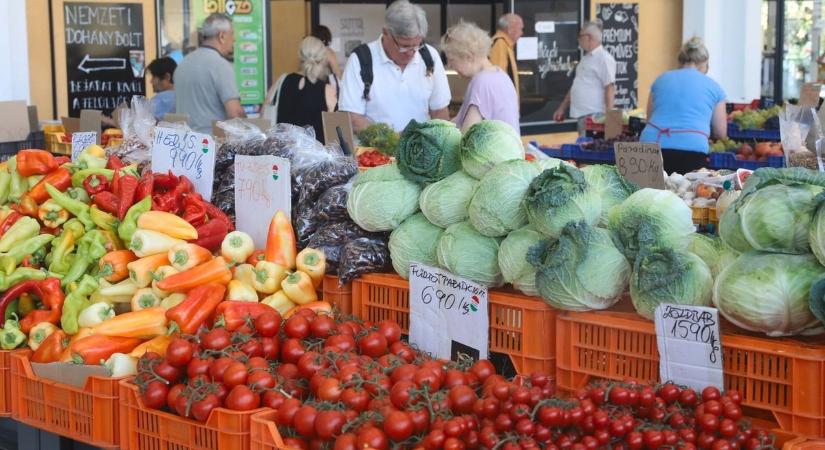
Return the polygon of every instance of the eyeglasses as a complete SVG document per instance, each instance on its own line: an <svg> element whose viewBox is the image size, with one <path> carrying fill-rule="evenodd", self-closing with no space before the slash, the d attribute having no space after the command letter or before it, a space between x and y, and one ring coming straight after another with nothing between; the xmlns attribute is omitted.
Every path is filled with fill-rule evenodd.
<svg viewBox="0 0 825 450"><path fill-rule="evenodd" d="M417 51L425 47L426 44L422 41L419 45L415 46L401 46L393 34L388 32L391 38L397 47L400 53L409 53Z"/></svg>

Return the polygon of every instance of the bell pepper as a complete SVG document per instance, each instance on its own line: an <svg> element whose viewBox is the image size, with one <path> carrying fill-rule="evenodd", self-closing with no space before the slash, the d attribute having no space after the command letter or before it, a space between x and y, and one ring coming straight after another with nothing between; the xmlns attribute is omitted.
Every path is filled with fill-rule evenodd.
<svg viewBox="0 0 825 450"><path fill-rule="evenodd" d="M69 346L69 350L72 355L72 361L78 364L97 365L102 363L116 353L129 353L143 341L139 338L107 336L103 335L95 334L76 341Z"/></svg>
<svg viewBox="0 0 825 450"><path fill-rule="evenodd" d="M92 329L95 335L99 335L123 337L131 337L145 339L150 339L167 333L167 327L168 321L166 312L163 308L157 307L153 307L121 314L100 324Z"/></svg>
<svg viewBox="0 0 825 450"><path fill-rule="evenodd" d="M227 266L227 262L221 257L215 257L212 260L192 268L167 277L163 280L157 283L157 287L163 291L174 292L185 292L202 285L209 283L225 285L232 279L232 274Z"/></svg>
<svg viewBox="0 0 825 450"><path fill-rule="evenodd" d="M97 266L99 259L107 253L105 246L105 239L99 230L93 230L84 234L77 242L77 250L73 261L68 271L63 277L62 284L64 287L77 280L86 273L90 266Z"/></svg>
<svg viewBox="0 0 825 450"><path fill-rule="evenodd" d="M20 217L0 238L0 252L7 252L14 247L31 238L39 234L40 230L40 225L35 218L28 217Z"/></svg>
<svg viewBox="0 0 825 450"><path fill-rule="evenodd" d="M161 301L161 307L168 310L174 307L183 302L186 298L186 294L182 293L173 293L168 296Z"/></svg>
<svg viewBox="0 0 825 450"><path fill-rule="evenodd" d="M227 295L226 299L230 301L243 302L251 302L258 303L258 294L252 286L237 280L231 280L227 286Z"/></svg>
<svg viewBox="0 0 825 450"><path fill-rule="evenodd" d="M119 182L118 191L115 192L119 199L118 217L121 221L124 219L130 207L133 205L138 184L138 180L135 176L129 175L122 175Z"/></svg>
<svg viewBox="0 0 825 450"><path fill-rule="evenodd" d="M233 268L233 280L236 280L246 285L254 287L253 282L256 275L255 271L255 267L251 264L242 264Z"/></svg>
<svg viewBox="0 0 825 450"><path fill-rule="evenodd" d="M101 234L104 239L104 246L108 252L119 250L124 250L125 248L122 242L118 236L116 231L100 230Z"/></svg>
<svg viewBox="0 0 825 450"><path fill-rule="evenodd" d="M252 254L247 258L246 263L250 264L254 266L257 262L265 260L265 250L261 249L255 249Z"/></svg>
<svg viewBox="0 0 825 450"><path fill-rule="evenodd" d="M209 283L211 284L202 284L189 291L185 300L181 303L166 312L166 317L175 323L180 331L185 334L195 334L208 318L212 317L214 312L223 299L225 293L226 287L221 284Z"/></svg>
<svg viewBox="0 0 825 450"><path fill-rule="evenodd" d="M182 216L184 220L196 227L198 227L206 223L207 219L207 210L204 201L200 195L187 195L183 201L183 212Z"/></svg>
<svg viewBox="0 0 825 450"><path fill-rule="evenodd" d="M26 177L33 175L44 175L49 173L58 168L57 162L52 154L44 150L30 149L19 150L16 156L16 169L19 174Z"/></svg>
<svg viewBox="0 0 825 450"><path fill-rule="evenodd" d="M99 228L106 231L112 231L116 232L120 222L116 217L102 210L96 205L92 205L90 208L90 216L92 220L97 226Z"/></svg>
<svg viewBox="0 0 825 450"><path fill-rule="evenodd" d="M46 322L42 322L31 329L29 333L28 345L30 349L36 351L47 337L59 330L58 327L53 324Z"/></svg>
<svg viewBox="0 0 825 450"><path fill-rule="evenodd" d="M98 193L94 196L93 201L94 205L96 206L101 210L106 212L110 214L118 214L120 200L113 193L106 191Z"/></svg>
<svg viewBox="0 0 825 450"><path fill-rule="evenodd" d="M54 201L74 215L84 226L88 231L96 227L90 216L89 205L80 201L73 199L60 191L49 184L46 184L46 189Z"/></svg>
<svg viewBox="0 0 825 450"><path fill-rule="evenodd" d="M48 278L41 281L31 281L31 283L37 283L28 292L37 295L46 310L36 309L28 313L19 322L21 330L25 333L29 333L31 329L39 323L48 322L56 325L60 321L65 297L60 285L60 280L56 278Z"/></svg>
<svg viewBox="0 0 825 450"><path fill-rule="evenodd" d="M178 185L179 181L177 176L173 174L170 169L166 174L162 173L158 173L154 175L154 189L161 191L169 191L173 189Z"/></svg>
<svg viewBox="0 0 825 450"><path fill-rule="evenodd" d="M81 311L78 317L78 325L82 328L90 328L99 325L105 321L115 317L115 311L112 305L108 303L92 303Z"/></svg>
<svg viewBox="0 0 825 450"><path fill-rule="evenodd" d="M55 278L51 278L47 280L27 280L16 283L5 291L0 301L0 327L2 327L6 316L6 312L12 303L24 294L32 294L40 298L45 306L59 310L62 306L63 298L63 294L59 287L59 280ZM28 333L34 323L32 318L25 327L21 324L24 332ZM56 294L60 298L55 298ZM55 293L55 285L57 288Z"/></svg>
<svg viewBox="0 0 825 450"><path fill-rule="evenodd" d="M22 216L18 211L8 210L11 212L6 213L3 219L0 223L0 237L6 234L6 233Z"/></svg>
<svg viewBox="0 0 825 450"><path fill-rule="evenodd" d="M137 358L127 354L121 353L114 353L103 364L109 373L109 376L116 378L128 376L132 376L137 374Z"/></svg>
<svg viewBox="0 0 825 450"><path fill-rule="evenodd" d="M301 251L296 258L296 268L301 271L306 273L313 279L313 284L316 288L320 287L326 272L326 263L325 254L318 250L308 247Z"/></svg>
<svg viewBox="0 0 825 450"><path fill-rule="evenodd" d="M173 238L184 240L193 240L198 238L197 229L183 219L174 214L161 211L148 211L139 216L137 223L139 229L148 230L162 233Z"/></svg>
<svg viewBox="0 0 825 450"><path fill-rule="evenodd" d="M21 346L26 342L27 336L20 329L19 323L15 314L13 317L5 321L4 325L0 331L0 347L3 350L12 350Z"/></svg>
<svg viewBox="0 0 825 450"><path fill-rule="evenodd" d="M91 199L84 189L80 188L76 188L72 187L65 191L66 195L73 199L87 204L91 202Z"/></svg>
<svg viewBox="0 0 825 450"><path fill-rule="evenodd" d="M219 249L224 238L230 230L228 226L225 222L217 220L212 220L196 228L199 238L190 242L208 249L211 251L215 251Z"/></svg>
<svg viewBox="0 0 825 450"><path fill-rule="evenodd" d="M78 156L75 164L83 168L105 168L107 161L105 157L105 150L100 146L95 144L88 147L81 152Z"/></svg>
<svg viewBox="0 0 825 450"><path fill-rule="evenodd" d="M204 201L204 206L206 209L210 221L220 221L226 224L228 232L234 231L234 224L224 212L219 208L213 204L207 201Z"/></svg>
<svg viewBox="0 0 825 450"><path fill-rule="evenodd" d="M10 170L11 178L9 192L8 201L13 202L18 202L23 195L28 191L29 187L27 179L17 171L16 157L13 157L8 160L7 165L9 172Z"/></svg>
<svg viewBox="0 0 825 450"><path fill-rule="evenodd" d="M30 358L30 361L36 363L49 363L59 361L61 355L65 349L69 340L67 334L62 330L57 330L45 338L34 352Z"/></svg>
<svg viewBox="0 0 825 450"><path fill-rule="evenodd" d="M317 314L332 314L332 308L331 304L325 301L316 301L303 305L299 305L286 312L283 316L284 320L288 319L299 311L304 309L312 311Z"/></svg>
<svg viewBox="0 0 825 450"><path fill-rule="evenodd" d="M303 305L317 300L317 292L309 275L301 271L295 271L287 276L280 284L284 292L291 301L299 305Z"/></svg>
<svg viewBox="0 0 825 450"><path fill-rule="evenodd" d="M172 337L167 335L160 335L137 346L129 355L133 357L138 358L149 352L161 355L165 355L168 347L172 340Z"/></svg>
<svg viewBox="0 0 825 450"><path fill-rule="evenodd" d="M53 235L45 234L41 234L30 238L14 247L9 251L4 253L0 253L0 265L7 274L14 270L23 260L26 257L34 254L47 245L55 238ZM11 269L6 270L9 266Z"/></svg>
<svg viewBox="0 0 825 450"><path fill-rule="evenodd" d="M69 334L76 334L79 328L78 319L79 313L90 304L89 297L93 293L99 288L99 282L93 277L89 275L83 275L75 290L69 293L66 297L63 306L63 310L61 318L61 327Z"/></svg>
<svg viewBox="0 0 825 450"><path fill-rule="evenodd" d="M150 210L152 206L152 201L148 198L144 198L144 199L133 205L129 208L124 218L121 219L121 223L118 229L118 233L123 242L130 242L133 235L137 228L137 221L140 215Z"/></svg>
<svg viewBox="0 0 825 450"><path fill-rule="evenodd" d="M131 309L133 312L152 308L159 307L161 303L161 299L155 294L151 288L141 288L136 291L131 300Z"/></svg>
<svg viewBox="0 0 825 450"><path fill-rule="evenodd" d="M83 188L84 181L89 177L99 175L105 178L108 183L110 183L110 188L115 173L113 170L102 168L87 168L74 172L71 178L72 186L76 188Z"/></svg>
<svg viewBox="0 0 825 450"><path fill-rule="evenodd" d="M215 313L215 321L223 324L227 331L233 331L252 321L256 320L259 316L267 312L272 312L274 308L265 304L254 302L240 302L226 301L217 306Z"/></svg>
<svg viewBox="0 0 825 450"><path fill-rule="evenodd" d="M138 228L132 236L129 247L138 257L143 257L158 254L167 254L169 250L177 245L186 243L183 240L174 238L160 232Z"/></svg>
<svg viewBox="0 0 825 450"><path fill-rule="evenodd" d="M57 228L69 219L69 212L52 200L50 199L40 205L37 216L46 228Z"/></svg>
<svg viewBox="0 0 825 450"><path fill-rule="evenodd" d="M169 262L166 254L157 254L155 255L147 256L127 264L130 278L139 289L150 285L153 279L152 273L160 267L169 264Z"/></svg>
<svg viewBox="0 0 825 450"><path fill-rule="evenodd" d="M87 193L91 196L105 191L109 191L110 187L109 180L105 176L98 174L94 175L90 175L85 178L83 182L83 187Z"/></svg>
<svg viewBox="0 0 825 450"><path fill-rule="evenodd" d="M26 194L24 194L16 205L12 205L11 207L21 213L22 215L31 217L36 218L38 217L38 205L36 201Z"/></svg>
<svg viewBox="0 0 825 450"><path fill-rule="evenodd" d="M211 260L213 256L209 250L195 244L187 243L177 245L169 250L167 256L172 266L179 271L184 271Z"/></svg>
<svg viewBox="0 0 825 450"><path fill-rule="evenodd" d="M80 340L90 336L93 334L90 328L80 328L77 333L71 336L68 343L61 354L59 362L63 362L68 363L72 362L72 354L70 349L73 344Z"/></svg>
<svg viewBox="0 0 825 450"><path fill-rule="evenodd" d="M254 243L250 235L241 231L234 231L227 234L223 240L221 246L221 253L224 258L237 264L243 263L254 251Z"/></svg>
<svg viewBox="0 0 825 450"><path fill-rule="evenodd" d="M129 276L128 264L138 259L134 253L128 250L112 251L103 256L99 261L99 271L98 275L107 281L112 282L118 282L128 278Z"/></svg>
<svg viewBox="0 0 825 450"><path fill-rule="evenodd" d="M46 189L46 185L49 184L53 186L60 191L63 192L71 187L71 174L69 170L65 168L57 168L57 169L45 176L36 184L30 190L26 195L30 197L37 203L42 203L51 197Z"/></svg>
<svg viewBox="0 0 825 450"><path fill-rule="evenodd" d="M20 267L11 272L11 274L7 275L3 273L0 273L0 292L6 291L18 283L29 280L43 280L50 276L55 276L52 273L32 268Z"/></svg>
<svg viewBox="0 0 825 450"><path fill-rule="evenodd" d="M112 284L104 280L100 281L100 286L96 293L95 299L111 303L129 303L137 290L140 289L131 279L127 278L116 284Z"/></svg>
<svg viewBox="0 0 825 450"><path fill-rule="evenodd" d="M5 169L0 169L0 204L5 204L8 200L9 195L10 191L11 181L11 174L6 167Z"/></svg>
<svg viewBox="0 0 825 450"><path fill-rule="evenodd" d="M151 290L158 298L163 299L170 295L172 292L164 291L157 287L157 283L170 276L180 272L172 266L166 265L158 268L153 272L152 277L153 279L151 285L152 286Z"/></svg>
<svg viewBox="0 0 825 450"><path fill-rule="evenodd" d="M151 198L153 194L154 176L151 170L146 170L142 175L138 183L137 189L135 195L135 201L140 201L147 197Z"/></svg>
<svg viewBox="0 0 825 450"><path fill-rule="evenodd" d="M57 273L65 274L70 269L74 257L72 253L78 240L85 234L85 228L80 222L75 219L71 219L63 225L63 230L59 236L52 242L52 252L47 256L46 261L50 271Z"/></svg>
<svg viewBox="0 0 825 450"><path fill-rule="evenodd" d="M42 247L30 255L23 258L20 265L22 267L28 267L37 269L42 268L45 263L45 259L48 253L47 249L46 247Z"/></svg>
<svg viewBox="0 0 825 450"><path fill-rule="evenodd" d="M283 211L279 210L273 217L270 224L267 236L265 259L285 267L290 268L295 267L296 249L296 245L295 234L291 223L288 217Z"/></svg>
<svg viewBox="0 0 825 450"><path fill-rule="evenodd" d="M272 294L279 290L281 285L287 274L288 268L272 262L266 261L259 261L255 267L255 276L252 281L252 287L258 292L265 294Z"/></svg>
<svg viewBox="0 0 825 450"><path fill-rule="evenodd" d="M126 165L118 156L114 155L110 155L107 160L106 167L108 169L116 170L125 167Z"/></svg>
<svg viewBox="0 0 825 450"><path fill-rule="evenodd" d="M296 306L286 295L283 291L279 291L261 300L261 303L269 306L273 308L277 311L282 315L285 314Z"/></svg>

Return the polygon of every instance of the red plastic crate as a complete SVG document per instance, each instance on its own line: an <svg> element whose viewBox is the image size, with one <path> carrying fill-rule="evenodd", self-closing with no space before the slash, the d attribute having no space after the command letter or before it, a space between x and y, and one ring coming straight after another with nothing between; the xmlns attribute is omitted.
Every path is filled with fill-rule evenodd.
<svg viewBox="0 0 825 450"><path fill-rule="evenodd" d="M530 373L538 370L552 375L555 370L555 349L553 343L556 311L539 298L526 296L512 291L490 290L488 295L489 303L489 352L507 353L518 373ZM400 324L404 333L409 333L409 282L394 274L370 274L353 281L352 305L353 315L367 321L376 322L383 320L392 320Z"/></svg>
<svg viewBox="0 0 825 450"><path fill-rule="evenodd" d="M84 387L80 388L38 377L34 374L28 358L28 352L18 352L11 355L11 380L13 392L12 415L14 419L32 426L78 441L102 448L115 449L119 447L118 406L119 401L118 384L119 379L115 378L89 376Z"/></svg>
<svg viewBox="0 0 825 450"><path fill-rule="evenodd" d="M778 424L780 428L803 436L818 437L825 435L825 339L770 338L723 328L721 339L722 346L725 389L742 392L744 405L751 416L768 419ZM570 392L585 386L593 379L659 381L659 359L654 324L633 313L599 311L595 312L564 312L557 315L556 334L557 361L556 380L559 389Z"/></svg>

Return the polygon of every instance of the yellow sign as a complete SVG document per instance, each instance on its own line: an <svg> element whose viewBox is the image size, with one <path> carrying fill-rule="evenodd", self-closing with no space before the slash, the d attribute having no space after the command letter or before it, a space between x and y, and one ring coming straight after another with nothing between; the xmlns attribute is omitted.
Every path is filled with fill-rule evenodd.
<svg viewBox="0 0 825 450"><path fill-rule="evenodd" d="M240 14L250 14L252 11L252 2L248 0L206 0L204 3L204 10L206 14L217 13L224 13L229 15Z"/></svg>

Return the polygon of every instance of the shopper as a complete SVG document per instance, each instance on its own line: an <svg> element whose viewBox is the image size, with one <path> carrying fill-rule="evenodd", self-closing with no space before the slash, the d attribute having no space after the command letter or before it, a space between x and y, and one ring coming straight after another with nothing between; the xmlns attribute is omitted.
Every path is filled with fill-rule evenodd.
<svg viewBox="0 0 825 450"><path fill-rule="evenodd" d="M345 68L342 82L339 109L351 113L353 128L358 132L372 123L386 123L399 132L411 120L424 121L430 118L449 119L448 107L451 99L449 87L445 71L437 50L424 43L428 25L424 10L406 0L397 0L387 8L382 34L377 40L357 47L350 56Z"/></svg>
<svg viewBox="0 0 825 450"><path fill-rule="evenodd" d="M177 68L174 75L176 82L176 113L188 115L190 127L197 132L210 133L213 121L245 116L240 100L234 69L230 60L234 50L234 38L232 22L227 15L214 13L205 19L200 32L201 42L200 47L187 55Z"/></svg>
<svg viewBox="0 0 825 450"><path fill-rule="evenodd" d="M326 49L326 57L330 72L334 77L333 81L337 87L337 85L342 76L342 71L338 62L337 56L334 50L330 47L332 39L332 34L328 27L319 24L313 31L312 36L313 36L322 41Z"/></svg>
<svg viewBox="0 0 825 450"><path fill-rule="evenodd" d="M579 46L586 52L576 67L576 72L572 87L554 114L554 120L559 121L564 120L566 112L569 106L569 117L579 120L579 130L583 132L584 120L587 116L603 113L613 108L615 91L616 60L602 47L602 26L596 22L586 22L580 31L578 37Z"/></svg>
<svg viewBox="0 0 825 450"><path fill-rule="evenodd" d="M491 49L489 55L490 61L495 65L503 69L511 79L515 87L517 93L519 93L520 86L518 69L515 54L515 46L517 41L523 34L524 23L522 19L518 14L510 13L500 17L497 23L498 30L493 37Z"/></svg>
<svg viewBox="0 0 825 450"><path fill-rule="evenodd" d="M151 84L155 95L151 97L150 104L153 114L157 120L162 120L166 114L175 112L174 72L177 66L176 62L170 57L164 57L153 60L146 68L151 75Z"/></svg>
<svg viewBox="0 0 825 450"><path fill-rule="evenodd" d="M675 172L686 173L706 165L709 148L708 140L711 133L717 138L725 138L727 134L725 95L724 90L714 80L707 76L709 55L707 50L700 38L694 37L683 45L678 57L681 68L663 74L654 81L648 101L647 112L648 122L640 137L640 142L656 142L661 145L665 171L669 173Z"/></svg>
<svg viewBox="0 0 825 450"><path fill-rule="evenodd" d="M462 21L448 29L442 40L441 50L445 53L449 67L455 70L461 76L470 80L461 108L454 120L459 128L464 131L474 124L486 119L500 120L508 123L519 133L519 105L515 88L508 76L500 67L492 64L488 57L491 40L487 33L474 24Z"/></svg>

